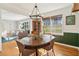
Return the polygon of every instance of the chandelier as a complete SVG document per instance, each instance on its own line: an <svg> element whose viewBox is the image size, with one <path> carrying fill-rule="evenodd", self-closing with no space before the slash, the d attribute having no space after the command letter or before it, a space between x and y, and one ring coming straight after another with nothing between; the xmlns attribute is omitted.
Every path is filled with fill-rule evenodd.
<svg viewBox="0 0 79 59"><path fill-rule="evenodd" d="M35 5L30 16L28 16L32 19L38 19L42 17L38 8L37 4L35 4Z"/></svg>

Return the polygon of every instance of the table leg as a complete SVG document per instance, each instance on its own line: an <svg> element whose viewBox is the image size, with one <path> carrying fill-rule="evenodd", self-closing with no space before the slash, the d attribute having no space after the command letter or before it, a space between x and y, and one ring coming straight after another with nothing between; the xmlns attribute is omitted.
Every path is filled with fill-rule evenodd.
<svg viewBox="0 0 79 59"><path fill-rule="evenodd" d="M38 49L36 49L36 56L38 56Z"/></svg>

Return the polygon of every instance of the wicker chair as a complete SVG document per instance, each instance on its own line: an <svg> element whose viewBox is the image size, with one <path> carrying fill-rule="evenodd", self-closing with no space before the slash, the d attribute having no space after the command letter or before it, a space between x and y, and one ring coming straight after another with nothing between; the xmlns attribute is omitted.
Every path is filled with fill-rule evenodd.
<svg viewBox="0 0 79 59"><path fill-rule="evenodd" d="M35 55L35 50L33 50L25 49L25 46L16 40L17 46L18 44L19 52L19 56L22 56L20 55L25 56L30 56L31 54L31 56Z"/></svg>
<svg viewBox="0 0 79 59"><path fill-rule="evenodd" d="M43 48L46 50L47 50L47 55L49 56L51 55L49 55L52 51L54 56L55 56L54 47L54 40L53 40L49 43L51 44ZM50 51L51 51L51 52L50 53Z"/></svg>
<svg viewBox="0 0 79 59"><path fill-rule="evenodd" d="M51 55L49 55L52 51L54 56L55 56L54 47L54 40L53 40L49 43L51 44L47 46L43 48L43 49L47 51L47 55L49 56ZM49 36L47 37L50 37L51 40L52 39L54 38L51 38L51 36L51 35L48 36L48 35L44 35L45 37Z"/></svg>
<svg viewBox="0 0 79 59"><path fill-rule="evenodd" d="M28 34L26 31L22 31L24 32L19 32L18 35L18 39L21 39L29 35Z"/></svg>

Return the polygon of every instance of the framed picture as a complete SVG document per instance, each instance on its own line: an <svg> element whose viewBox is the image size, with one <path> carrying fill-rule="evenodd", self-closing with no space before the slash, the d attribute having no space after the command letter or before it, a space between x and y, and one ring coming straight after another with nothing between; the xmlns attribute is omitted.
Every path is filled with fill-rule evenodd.
<svg viewBox="0 0 79 59"><path fill-rule="evenodd" d="M71 16L66 16L66 25L75 25L75 15L69 15Z"/></svg>

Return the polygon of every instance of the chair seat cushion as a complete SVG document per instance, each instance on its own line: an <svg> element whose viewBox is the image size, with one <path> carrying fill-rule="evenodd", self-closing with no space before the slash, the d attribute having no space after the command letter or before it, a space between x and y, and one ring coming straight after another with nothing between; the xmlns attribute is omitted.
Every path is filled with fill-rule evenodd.
<svg viewBox="0 0 79 59"><path fill-rule="evenodd" d="M46 50L42 48L40 48L39 50L38 48L39 55L42 56L46 56L47 54L47 50Z"/></svg>

